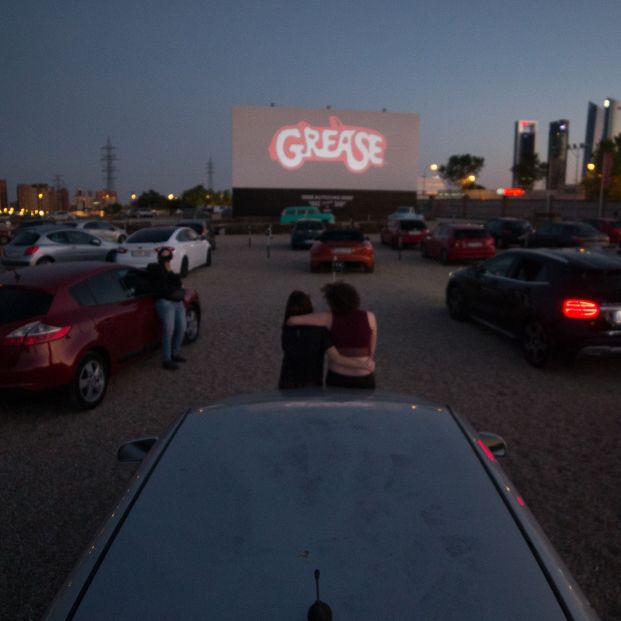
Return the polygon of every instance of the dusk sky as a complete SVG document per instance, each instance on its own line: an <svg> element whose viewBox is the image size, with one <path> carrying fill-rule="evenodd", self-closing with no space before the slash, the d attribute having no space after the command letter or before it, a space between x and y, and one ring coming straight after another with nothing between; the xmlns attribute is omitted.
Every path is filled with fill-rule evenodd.
<svg viewBox="0 0 621 621"><path fill-rule="evenodd" d="M435 0L430 2L398 1L218 1L25 0L4 3L0 20L1 83L0 116L0 178L6 179L13 200L17 183L50 183L61 173L70 191L102 189L101 148L109 136L119 158L116 188L123 203L131 194L152 188L164 194L177 193L199 183L207 184L206 163L213 159L215 189L231 188L231 111L236 105L280 106L409 112L420 113L420 164L445 163L452 154L470 153L486 158L480 182L489 189L510 184L514 121L528 118L539 122L538 152L546 161L548 123L563 118L570 120L570 143L584 141L587 103L621 96L619 61L621 57L621 3L617 0L482 1ZM576 158L569 154L568 182L574 182Z"/></svg>

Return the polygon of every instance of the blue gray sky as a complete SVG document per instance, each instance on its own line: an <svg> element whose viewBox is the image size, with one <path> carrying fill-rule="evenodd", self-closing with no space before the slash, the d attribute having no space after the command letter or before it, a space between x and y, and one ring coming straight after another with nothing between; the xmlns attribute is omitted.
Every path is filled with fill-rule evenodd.
<svg viewBox="0 0 621 621"><path fill-rule="evenodd" d="M62 174L71 192L104 187L99 151L109 136L119 158L116 187L122 200L151 188L168 195L207 181L206 163L213 159L215 189L231 187L231 112L234 105L277 105L420 113L420 163L446 162L451 154L470 153L486 158L480 182L490 189L510 184L514 121L528 118L539 122L538 152L546 160L548 123L564 117L570 121L570 142L583 142L588 100L600 103L606 97L620 97L621 3L616 0L496 0L378 1L199 0L23 0L4 3L0 19L0 178L7 179L11 199L18 183L53 183L54 174ZM569 155L568 182L574 179L575 159Z"/></svg>

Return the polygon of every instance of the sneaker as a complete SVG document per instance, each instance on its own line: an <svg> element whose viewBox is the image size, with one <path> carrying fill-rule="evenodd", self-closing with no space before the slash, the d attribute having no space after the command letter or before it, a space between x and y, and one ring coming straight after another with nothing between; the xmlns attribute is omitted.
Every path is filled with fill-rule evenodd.
<svg viewBox="0 0 621 621"><path fill-rule="evenodd" d="M176 370L180 367L172 360L167 360L162 363L162 367L165 369L172 370Z"/></svg>
<svg viewBox="0 0 621 621"><path fill-rule="evenodd" d="M179 355L173 355L171 360L177 363L182 363L187 361L186 358L183 357Z"/></svg>

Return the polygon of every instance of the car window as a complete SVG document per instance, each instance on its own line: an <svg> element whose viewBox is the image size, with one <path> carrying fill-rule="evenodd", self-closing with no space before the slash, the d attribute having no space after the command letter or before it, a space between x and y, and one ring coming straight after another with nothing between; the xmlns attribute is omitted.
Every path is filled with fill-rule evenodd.
<svg viewBox="0 0 621 621"><path fill-rule="evenodd" d="M114 270L95 275L70 289L70 293L75 300L82 305L109 304L120 302L128 298L128 294L126 289L122 284L119 278L119 270Z"/></svg>
<svg viewBox="0 0 621 621"><path fill-rule="evenodd" d="M352 230L335 230L324 232L318 239L323 242L342 241L357 241L361 242L364 241L364 236L360 231Z"/></svg>
<svg viewBox="0 0 621 621"><path fill-rule="evenodd" d="M621 291L621 270L605 270L582 269L572 271L570 278L572 285L578 286L585 291L595 294L612 294Z"/></svg>
<svg viewBox="0 0 621 621"><path fill-rule="evenodd" d="M515 269L515 279L528 282L545 282L549 281L549 272L547 266L543 261L531 258L526 258L519 261Z"/></svg>
<svg viewBox="0 0 621 621"><path fill-rule="evenodd" d="M52 241L59 244L69 244L70 242L67 232L63 231L59 231L55 232L47 233L47 238Z"/></svg>
<svg viewBox="0 0 621 621"><path fill-rule="evenodd" d="M48 311L51 305L53 298L52 294L39 290L29 289L7 286L2 286L0 289L0 325L8 324L12 322L26 320L36 316L45 315Z"/></svg>
<svg viewBox="0 0 621 621"><path fill-rule="evenodd" d="M176 237L177 241L184 242L190 241L194 238L191 237L191 233L196 234L188 228L180 230L177 234Z"/></svg>
<svg viewBox="0 0 621 621"><path fill-rule="evenodd" d="M39 234L33 232L27 231L23 231L25 232L18 233L11 242L12 245L19 246L29 246L35 244L39 238Z"/></svg>
<svg viewBox="0 0 621 621"><path fill-rule="evenodd" d="M457 229L453 231L453 237L456 239L460 239L483 238L487 236L488 232L484 228L478 229Z"/></svg>
<svg viewBox="0 0 621 621"><path fill-rule="evenodd" d="M589 236L594 236L599 235L599 232L592 226L588 224L576 224L569 227L570 232L574 235Z"/></svg>
<svg viewBox="0 0 621 621"><path fill-rule="evenodd" d="M122 285L125 289L128 296L131 297L139 297L152 294L153 290L152 289L150 280L146 272L140 270L131 269L127 270L119 270L118 274Z"/></svg>
<svg viewBox="0 0 621 621"><path fill-rule="evenodd" d="M484 272L488 275L500 276L507 277L515 260L515 255L505 253L490 259L489 259L482 264Z"/></svg>
<svg viewBox="0 0 621 621"><path fill-rule="evenodd" d="M83 228L86 229L97 229L98 227L98 223L96 222L87 222L84 226Z"/></svg>
<svg viewBox="0 0 621 621"><path fill-rule="evenodd" d="M68 238L69 243L81 245L85 245L90 244L94 237L87 233L81 231L77 231L67 231L65 232Z"/></svg>
<svg viewBox="0 0 621 621"><path fill-rule="evenodd" d="M126 243L156 243L168 241L171 236L174 232L175 228L152 229L146 228L135 232L128 238Z"/></svg>
<svg viewBox="0 0 621 621"><path fill-rule="evenodd" d="M552 223L543 223L538 229L538 233L545 234L549 234L553 232L554 232L554 224Z"/></svg>
<svg viewBox="0 0 621 621"><path fill-rule="evenodd" d="M424 230L427 226L424 220L402 220L400 223L400 228L405 231L420 230Z"/></svg>

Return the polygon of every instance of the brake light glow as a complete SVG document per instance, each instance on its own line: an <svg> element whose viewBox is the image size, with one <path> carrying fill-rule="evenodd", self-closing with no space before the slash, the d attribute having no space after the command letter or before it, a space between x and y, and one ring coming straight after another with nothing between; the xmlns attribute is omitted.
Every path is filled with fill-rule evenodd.
<svg viewBox="0 0 621 621"><path fill-rule="evenodd" d="M24 256L31 256L35 254L39 249L39 246L34 245L27 247L24 251Z"/></svg>
<svg viewBox="0 0 621 621"><path fill-rule="evenodd" d="M564 316L571 319L595 319L600 313L600 307L598 303L589 300L579 299L567 299L563 301L562 311Z"/></svg>
<svg viewBox="0 0 621 621"><path fill-rule="evenodd" d="M486 456L490 461L495 462L496 460L492 452L491 451L480 438L479 440L478 438L477 443Z"/></svg>
<svg viewBox="0 0 621 621"><path fill-rule="evenodd" d="M64 337L72 330L70 325L59 327L45 324L39 321L35 321L24 325L5 336L4 341L4 345L21 346L29 346L58 340Z"/></svg>

